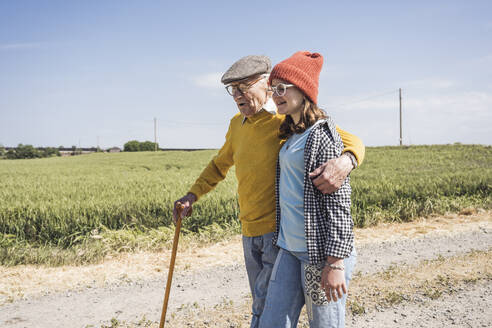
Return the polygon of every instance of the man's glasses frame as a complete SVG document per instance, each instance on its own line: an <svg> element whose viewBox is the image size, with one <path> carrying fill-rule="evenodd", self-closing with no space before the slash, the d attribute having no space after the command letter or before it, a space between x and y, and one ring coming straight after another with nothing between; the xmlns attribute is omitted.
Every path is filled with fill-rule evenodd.
<svg viewBox="0 0 492 328"><path fill-rule="evenodd" d="M243 94L249 90L254 85L261 80L267 77L267 75L262 75L257 78L251 81L246 83L230 84L226 86L225 87L225 88L229 95L234 96L235 92L238 91L242 94Z"/></svg>

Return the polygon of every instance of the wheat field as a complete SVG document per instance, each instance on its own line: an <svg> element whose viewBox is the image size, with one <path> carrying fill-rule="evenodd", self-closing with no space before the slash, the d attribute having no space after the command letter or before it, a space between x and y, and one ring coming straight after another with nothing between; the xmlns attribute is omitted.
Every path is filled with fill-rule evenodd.
<svg viewBox="0 0 492 328"><path fill-rule="evenodd" d="M23 160L0 160L0 167L0 263L7 265L27 263L44 263L56 265L67 263L84 263L98 260L112 252L159 249L168 245L172 232L171 214L174 200L184 195L216 151L208 150L191 152L146 152L109 154L99 153L72 157ZM490 209L492 205L492 146L456 145L397 147L367 147L364 164L351 174L352 196L352 209L355 225L359 227L370 226L382 221L391 222L410 221L415 218L428 215L459 211L465 208L479 208ZM193 238L212 239L241 232L238 220L237 184L233 167L224 181L194 206L193 216L183 222L183 232Z"/></svg>

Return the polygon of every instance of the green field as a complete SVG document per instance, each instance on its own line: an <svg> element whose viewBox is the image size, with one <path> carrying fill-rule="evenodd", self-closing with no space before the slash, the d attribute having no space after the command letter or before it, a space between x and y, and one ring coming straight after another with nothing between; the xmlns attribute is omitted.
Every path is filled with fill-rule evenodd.
<svg viewBox="0 0 492 328"><path fill-rule="evenodd" d="M26 263L42 263L53 265L68 263L81 264L100 260L106 255L124 251L155 250L167 247L172 239L171 218L173 201L184 194L216 151L199 151L195 152L154 152L107 154L99 153L74 157L25 160L0 160L0 263L6 265ZM492 147L471 145L447 145L441 146L383 147L366 148L366 160L361 167L352 173L353 201L352 209L356 225L362 227L382 221L408 221L420 216L458 211L468 207L492 209ZM185 240L216 240L240 231L234 169L231 169L226 180L194 206L193 216L183 222Z"/></svg>

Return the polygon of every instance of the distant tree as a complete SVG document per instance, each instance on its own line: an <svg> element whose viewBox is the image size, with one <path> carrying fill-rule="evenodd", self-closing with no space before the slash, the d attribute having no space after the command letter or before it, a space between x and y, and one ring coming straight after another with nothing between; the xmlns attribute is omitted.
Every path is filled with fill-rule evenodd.
<svg viewBox="0 0 492 328"><path fill-rule="evenodd" d="M128 141L124 146L124 151L130 152L143 151L154 151L155 149L155 143L150 141L140 142L136 140L131 140L133 141Z"/></svg>
<svg viewBox="0 0 492 328"><path fill-rule="evenodd" d="M60 156L59 150L55 148L51 147L43 148L38 149L33 147L32 145L26 145L20 144L15 148L11 149L5 154L5 158L10 159L25 159L40 158L56 156Z"/></svg>
<svg viewBox="0 0 492 328"><path fill-rule="evenodd" d="M17 148L16 147L17 158L21 159L32 158L37 158L41 157L41 152L36 149L31 145L25 145L19 144Z"/></svg>
<svg viewBox="0 0 492 328"><path fill-rule="evenodd" d="M44 148L44 150L42 152L42 157L48 157L57 156L61 156L61 155L58 149L50 147L46 147L48 148Z"/></svg>
<svg viewBox="0 0 492 328"><path fill-rule="evenodd" d="M6 155L7 159L21 159L38 158L43 157L43 153L37 149L36 149L31 145L26 145L20 144L14 149L10 149L7 153Z"/></svg>
<svg viewBox="0 0 492 328"><path fill-rule="evenodd" d="M154 142L146 141L141 143L140 144L140 151L154 151L155 149L155 144Z"/></svg>
<svg viewBox="0 0 492 328"><path fill-rule="evenodd" d="M78 155L82 154L82 151L80 149L76 149L78 148L74 145L71 147L72 151L71 155Z"/></svg>
<svg viewBox="0 0 492 328"><path fill-rule="evenodd" d="M7 151L6 156L7 159L17 159L16 154L16 152L12 149L11 149Z"/></svg>
<svg viewBox="0 0 492 328"><path fill-rule="evenodd" d="M124 151L127 152L133 152L140 151L140 142L139 142L136 140L131 140L124 144Z"/></svg>
<svg viewBox="0 0 492 328"><path fill-rule="evenodd" d="M0 145L0 156L3 156L5 153L5 148L1 143Z"/></svg>

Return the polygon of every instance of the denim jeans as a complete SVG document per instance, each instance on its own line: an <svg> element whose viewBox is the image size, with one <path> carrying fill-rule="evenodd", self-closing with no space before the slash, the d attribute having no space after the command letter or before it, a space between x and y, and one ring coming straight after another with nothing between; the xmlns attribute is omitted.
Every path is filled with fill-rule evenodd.
<svg viewBox="0 0 492 328"><path fill-rule="evenodd" d="M262 313L267 293L268 285L272 271L277 255L279 249L273 245L272 240L274 232L260 236L252 237L243 236L243 248L246 268L250 287L253 301L252 308L252 315L251 328L257 328L259 324L259 319Z"/></svg>
<svg viewBox="0 0 492 328"><path fill-rule="evenodd" d="M324 327L322 328L333 327L341 328L345 326L345 317L346 293L341 299L336 302L331 302L327 305L319 305L313 304L310 297L306 295L305 289L304 272L305 264L308 263L308 252L291 252L281 248L276 260L269 284L266 302L259 326L261 328L287 328L296 327L298 322L299 316L302 308L305 303L309 321L310 328ZM346 285L348 289L349 283L356 260L355 247L352 254L344 260Z"/></svg>

